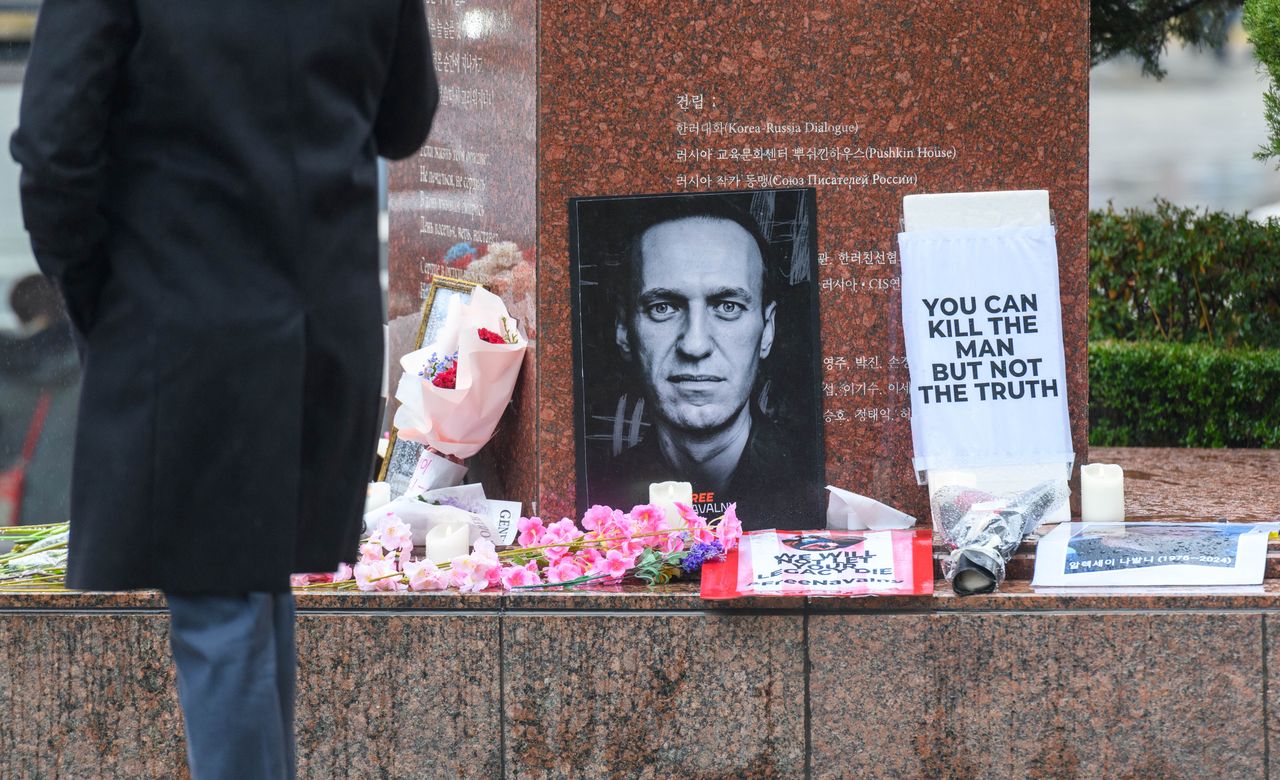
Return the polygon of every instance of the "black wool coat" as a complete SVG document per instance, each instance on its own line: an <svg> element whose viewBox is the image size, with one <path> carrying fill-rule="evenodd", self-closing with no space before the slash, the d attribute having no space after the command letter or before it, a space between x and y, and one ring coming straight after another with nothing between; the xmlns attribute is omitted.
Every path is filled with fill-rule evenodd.
<svg viewBox="0 0 1280 780"><path fill-rule="evenodd" d="M405 157L417 151L427 135L438 99L422 0L43 0L11 150L20 166L23 213L38 263L61 287L84 345L84 375L72 479L69 587L88 589L159 588L173 592L210 594L284 590L291 571L329 571L354 556L375 440L383 343L376 226L376 156Z"/></svg>

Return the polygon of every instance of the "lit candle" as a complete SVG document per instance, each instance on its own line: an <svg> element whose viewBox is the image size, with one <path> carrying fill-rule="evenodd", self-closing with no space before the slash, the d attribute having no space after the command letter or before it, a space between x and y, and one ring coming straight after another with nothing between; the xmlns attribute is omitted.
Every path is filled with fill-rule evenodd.
<svg viewBox="0 0 1280 780"><path fill-rule="evenodd" d="M391 501L390 487L389 483L383 482L372 482L368 484L364 512L366 514L387 504Z"/></svg>
<svg viewBox="0 0 1280 780"><path fill-rule="evenodd" d="M425 538L424 553L425 557L438 564L447 562L456 557L467 555L469 551L470 524L465 521L447 521L434 526L427 531Z"/></svg>
<svg viewBox="0 0 1280 780"><path fill-rule="evenodd" d="M663 509L668 522L675 522L682 518L675 502L677 502L692 506L692 483L670 481L651 484L649 490L649 503Z"/></svg>
<svg viewBox="0 0 1280 780"><path fill-rule="evenodd" d="M1123 469L1117 464L1089 464L1081 467L1081 509L1082 521L1112 523L1123 522L1125 518L1123 484Z"/></svg>

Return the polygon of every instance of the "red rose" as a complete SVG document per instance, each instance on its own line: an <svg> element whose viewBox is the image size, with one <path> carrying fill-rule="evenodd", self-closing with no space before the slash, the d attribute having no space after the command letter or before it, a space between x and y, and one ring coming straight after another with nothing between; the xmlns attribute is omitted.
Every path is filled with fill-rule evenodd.
<svg viewBox="0 0 1280 780"><path fill-rule="evenodd" d="M498 344L507 343L506 340L503 336L485 328L480 328L478 331L479 337L484 341L489 343Z"/></svg>
<svg viewBox="0 0 1280 780"><path fill-rule="evenodd" d="M435 375L432 380L432 384L438 387L448 389L455 389L456 385L456 378L457 366L456 363L445 370Z"/></svg>

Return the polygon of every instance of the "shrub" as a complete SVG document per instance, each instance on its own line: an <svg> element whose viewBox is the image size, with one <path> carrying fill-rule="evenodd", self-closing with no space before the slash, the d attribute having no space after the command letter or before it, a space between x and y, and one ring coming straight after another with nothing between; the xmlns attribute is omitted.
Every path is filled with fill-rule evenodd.
<svg viewBox="0 0 1280 780"><path fill-rule="evenodd" d="M1129 210L1119 214L1111 209L1091 212L1089 231L1090 280L1089 339L1154 340L1185 343L1202 342L1224 347L1280 348L1280 221L1273 219L1262 225L1242 216L1213 212L1201 213L1158 200L1154 211Z"/></svg>
<svg viewBox="0 0 1280 780"><path fill-rule="evenodd" d="M1228 350L1206 345L1191 345L1151 342L1107 341L1092 342L1089 347L1090 410L1090 443L1099 446L1252 447L1280 447L1280 350Z"/></svg>

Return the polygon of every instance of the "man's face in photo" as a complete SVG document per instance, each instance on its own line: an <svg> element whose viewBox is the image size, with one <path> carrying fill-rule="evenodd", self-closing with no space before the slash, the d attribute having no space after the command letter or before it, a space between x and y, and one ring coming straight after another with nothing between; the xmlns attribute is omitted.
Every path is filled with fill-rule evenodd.
<svg viewBox="0 0 1280 780"><path fill-rule="evenodd" d="M624 355L637 361L646 386L646 394L660 419L676 429L704 432L726 428L747 404L760 361L768 355L773 342L775 303L764 301L764 262L754 237L732 220L693 216L659 224L647 230L641 239L628 308L617 325L616 340Z"/></svg>

